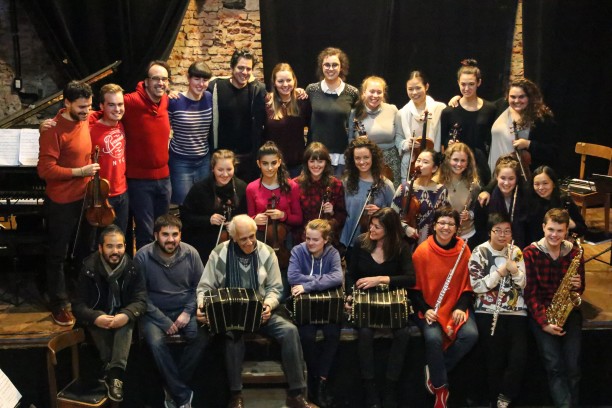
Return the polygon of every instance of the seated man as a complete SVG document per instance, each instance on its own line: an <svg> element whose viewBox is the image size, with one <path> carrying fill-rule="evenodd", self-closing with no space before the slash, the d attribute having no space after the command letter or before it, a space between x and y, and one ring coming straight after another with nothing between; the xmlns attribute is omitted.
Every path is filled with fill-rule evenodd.
<svg viewBox="0 0 612 408"><path fill-rule="evenodd" d="M160 373L165 383L165 408L173 407L190 408L193 394L187 383L191 378L206 344L206 336L198 328L195 316L196 304L195 292L203 270L203 265L196 249L181 241L182 222L176 217L168 214L157 218L154 225L154 233L155 241L142 247L135 255L135 262L143 272L148 293L147 310L141 321L142 333L150 348ZM174 361L165 338L180 333L188 342L183 350L178 364Z"/></svg>
<svg viewBox="0 0 612 408"><path fill-rule="evenodd" d="M135 266L129 256L125 254L125 237L122 229L115 225L110 225L100 233L98 250L85 259L79 278L77 296L74 302L73 310L78 322L87 328L95 343L105 367L104 379L109 398L114 401L123 401L123 383L132 337L134 322L146 311L146 291L143 275Z"/></svg>
<svg viewBox="0 0 612 408"><path fill-rule="evenodd" d="M273 311L278 307L283 286L277 257L272 248L256 239L257 226L254 220L247 215L236 215L227 227L231 239L217 246L211 253L197 288L198 310L204 306L204 291L227 287L238 287L256 289L263 298L262 326L260 332L273 337L280 343L282 350L282 364L289 387L286 404L290 408L298 407L307 408L312 406L303 398L303 390L306 386L300 340L297 328L289 321ZM244 407L242 392L242 366L245 350L244 339L240 332L226 332L226 365L231 393L230 408Z"/></svg>

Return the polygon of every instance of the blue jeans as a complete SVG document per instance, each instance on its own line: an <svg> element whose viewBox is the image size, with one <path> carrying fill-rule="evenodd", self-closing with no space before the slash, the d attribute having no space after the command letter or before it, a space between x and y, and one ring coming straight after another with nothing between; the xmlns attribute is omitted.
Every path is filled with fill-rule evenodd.
<svg viewBox="0 0 612 408"><path fill-rule="evenodd" d="M181 405L189 401L192 391L186 383L190 380L200 360L200 356L208 341L208 337L203 330L199 330L195 316L192 316L189 322L179 333L184 336L187 342L182 351L178 364L174 359L165 340L167 336L164 330L155 324L153 320L144 315L140 321L143 336L150 348L157 366L166 386L174 401ZM175 311L163 311L174 322L183 309Z"/></svg>
<svg viewBox="0 0 612 408"><path fill-rule="evenodd" d="M429 367L431 383L437 388L448 384L448 380L447 373L453 369L461 359L466 354L470 351L477 341L478 337L478 333L477 326L474 319L474 313L470 310L468 319L459 330L455 341L445 350L443 350L443 333L439 323L435 322L430 325L426 323L424 319L419 319L419 325L423 333L426 351L426 360Z"/></svg>
<svg viewBox="0 0 612 408"><path fill-rule="evenodd" d="M544 332L537 322L530 318L529 324L535 337L539 352L546 370L549 384L550 393L556 407L571 407L578 406L579 400L579 384L581 375L580 368L582 317L580 310L574 310L570 314L564 326L565 336L555 336Z"/></svg>
<svg viewBox="0 0 612 408"><path fill-rule="evenodd" d="M294 324L277 314L273 313L268 322L260 328L259 332L272 337L278 341L281 347L281 353L282 365L288 385L290 390L302 389L306 387L304 375L304 368L301 344L297 328ZM244 337L241 332L228 332L226 335L226 365L228 373L228 377L231 391L240 391L242 388L242 366L245 352Z"/></svg>
<svg viewBox="0 0 612 408"><path fill-rule="evenodd" d="M118 226L125 234L127 230L128 219L129 209L129 196L127 190L126 192L108 199L109 203L113 208L115 212L115 217L114 224Z"/></svg>
<svg viewBox="0 0 612 408"><path fill-rule="evenodd" d="M136 244L138 249L153 241L153 232L154 222L156 218L167 213L169 208L171 192L170 178L157 179L159 180L137 179L128 179L129 206L134 216L136 227Z"/></svg>
<svg viewBox="0 0 612 408"><path fill-rule="evenodd" d="M210 153L203 157L195 158L191 158L176 154L170 151L169 156L169 165L172 190L172 194L171 203L181 205L192 186L197 182L208 177L211 171L210 166L211 155Z"/></svg>

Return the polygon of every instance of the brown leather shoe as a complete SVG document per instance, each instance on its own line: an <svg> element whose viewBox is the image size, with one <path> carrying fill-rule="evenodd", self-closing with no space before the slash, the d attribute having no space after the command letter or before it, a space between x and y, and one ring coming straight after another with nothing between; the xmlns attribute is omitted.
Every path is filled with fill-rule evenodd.
<svg viewBox="0 0 612 408"><path fill-rule="evenodd" d="M70 311L66 308L61 308L52 312L52 317L55 323L62 326L70 326L74 325L75 321L74 317Z"/></svg>
<svg viewBox="0 0 612 408"><path fill-rule="evenodd" d="M286 401L286 406L289 408L319 408L314 404L310 403L305 399L303 395L299 394L301 395L299 395L295 397L287 396Z"/></svg>
<svg viewBox="0 0 612 408"><path fill-rule="evenodd" d="M244 408L244 403L243 396L241 393L232 396L228 404L228 408Z"/></svg>

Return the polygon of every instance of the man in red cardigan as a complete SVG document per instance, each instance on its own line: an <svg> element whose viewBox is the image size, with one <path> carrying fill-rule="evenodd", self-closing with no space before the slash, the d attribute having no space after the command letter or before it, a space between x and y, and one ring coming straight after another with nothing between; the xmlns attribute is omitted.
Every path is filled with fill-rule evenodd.
<svg viewBox="0 0 612 408"><path fill-rule="evenodd" d="M136 243L138 249L153 241L153 227L155 218L168 212L171 194L168 161L168 145L170 133L170 126L168 112L168 98L166 94L169 84L170 69L165 61L151 61L147 69L146 78L137 84L136 91L125 95L125 113L122 120L126 137L126 173L130 206L136 222Z"/></svg>
<svg viewBox="0 0 612 408"><path fill-rule="evenodd" d="M74 322L66 289L64 267L69 247L79 224L87 182L99 169L99 164L91 164L91 142L88 122L88 118L92 103L92 90L88 84L72 80L63 90L64 107L53 120L58 124L41 131L39 142L39 158L37 166L38 175L46 182L46 205L48 232L48 250L46 258L46 268L47 288L53 320L60 325L71 326ZM88 236L87 232L81 231L80 237ZM86 255L76 251L77 255Z"/></svg>

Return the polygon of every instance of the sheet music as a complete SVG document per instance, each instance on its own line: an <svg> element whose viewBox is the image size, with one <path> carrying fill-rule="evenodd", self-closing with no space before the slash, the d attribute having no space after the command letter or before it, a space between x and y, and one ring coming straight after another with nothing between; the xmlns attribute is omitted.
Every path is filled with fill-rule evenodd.
<svg viewBox="0 0 612 408"><path fill-rule="evenodd" d="M13 408L17 406L22 396L14 385L0 368L0 408Z"/></svg>
<svg viewBox="0 0 612 408"><path fill-rule="evenodd" d="M25 166L36 166L38 162L39 146L39 129L31 129L25 128L21 129L21 133L19 143L19 164Z"/></svg>
<svg viewBox="0 0 612 408"><path fill-rule="evenodd" d="M0 150L0 166L15 166L19 165L19 151L20 129L0 129L0 142L2 147Z"/></svg>

